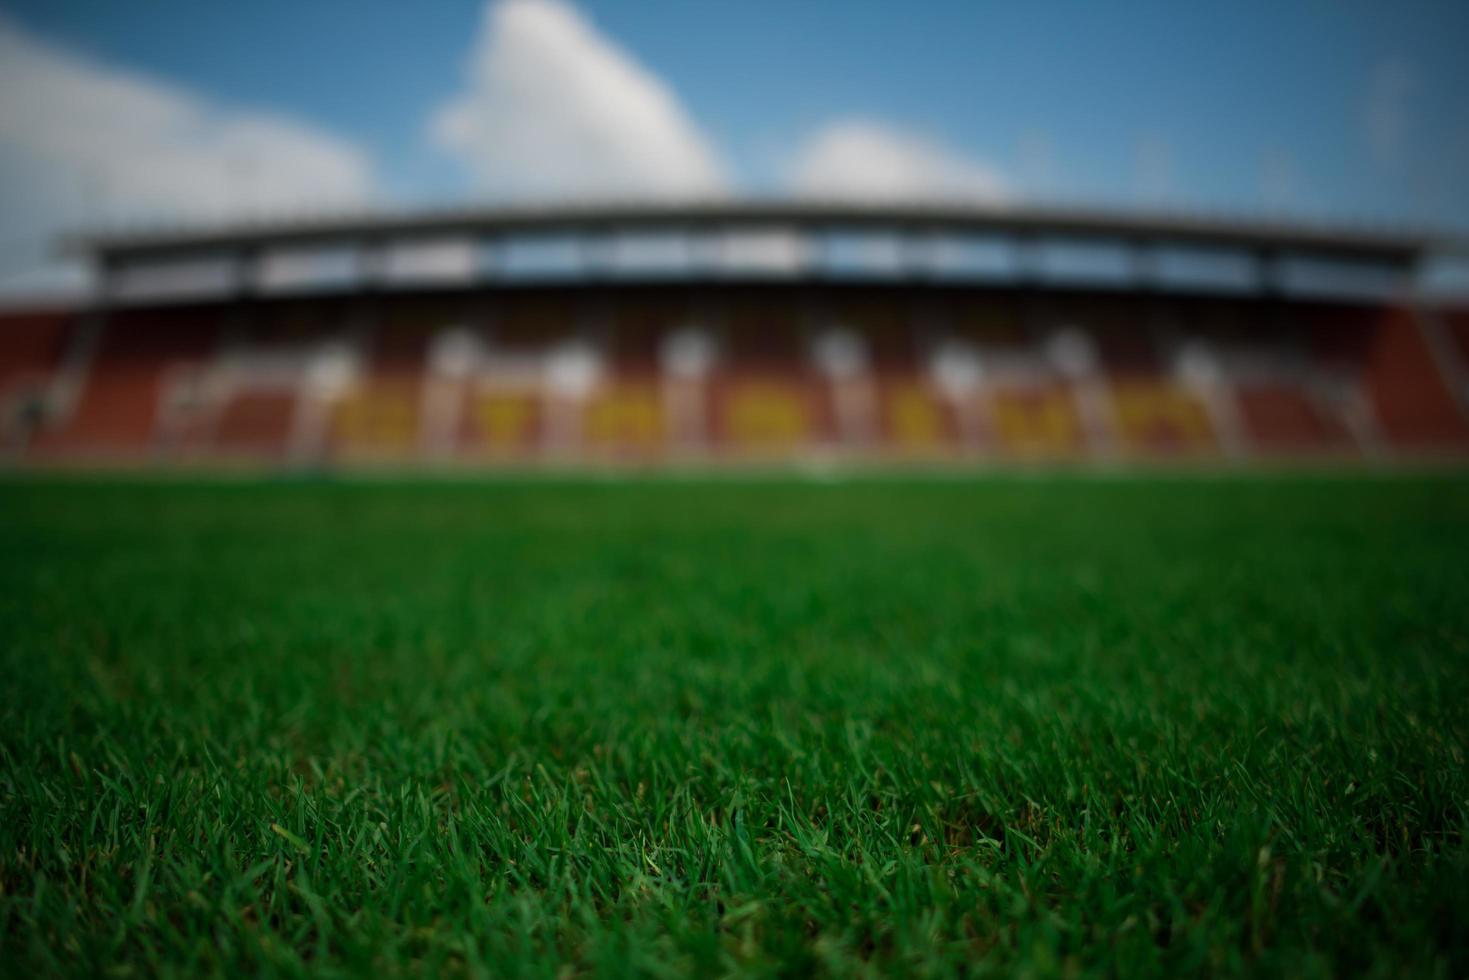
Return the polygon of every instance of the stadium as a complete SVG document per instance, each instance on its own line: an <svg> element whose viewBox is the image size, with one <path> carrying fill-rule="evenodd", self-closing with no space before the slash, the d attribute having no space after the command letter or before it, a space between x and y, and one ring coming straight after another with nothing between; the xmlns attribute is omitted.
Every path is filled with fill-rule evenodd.
<svg viewBox="0 0 1469 980"><path fill-rule="evenodd" d="M1460 246L1427 234L1183 216L1018 207L907 207L728 202L681 206L581 206L447 211L77 236L69 245L97 269L97 298L79 310L5 314L0 378L8 455L23 462L350 464L841 460L1420 459L1469 451L1469 314L1416 301L1411 284L1427 256Z"/></svg>
<svg viewBox="0 0 1469 980"><path fill-rule="evenodd" d="M649 4L638 0L0 3L0 977L394 977L1469 978L1469 533L1469 5L974 3Z"/></svg>

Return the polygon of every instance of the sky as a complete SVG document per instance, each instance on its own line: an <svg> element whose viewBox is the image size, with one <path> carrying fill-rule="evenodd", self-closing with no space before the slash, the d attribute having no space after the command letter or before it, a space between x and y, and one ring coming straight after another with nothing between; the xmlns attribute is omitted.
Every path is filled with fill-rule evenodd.
<svg viewBox="0 0 1469 980"><path fill-rule="evenodd" d="M75 288L79 273L54 257L56 235L79 228L162 220L194 220L484 200L683 198L749 194L896 199L1039 201L1276 214L1350 222L1424 225L1469 231L1469 4L1458 2L1013 3L714 0L449 0L420 4L380 0L224 3L146 0L128 3L0 0L0 292Z"/></svg>

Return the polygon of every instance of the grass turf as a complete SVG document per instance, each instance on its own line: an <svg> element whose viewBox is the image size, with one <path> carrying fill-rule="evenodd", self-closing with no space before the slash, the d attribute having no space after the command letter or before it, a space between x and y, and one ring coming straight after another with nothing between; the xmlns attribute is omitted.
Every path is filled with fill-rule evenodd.
<svg viewBox="0 0 1469 980"><path fill-rule="evenodd" d="M0 970L19 973L533 973L1082 972L1462 975L1469 970L1466 737L1469 733L1469 479L1455 476L865 480L833 486L789 481L512 481L489 484L14 480L0 484L0 945Z"/></svg>

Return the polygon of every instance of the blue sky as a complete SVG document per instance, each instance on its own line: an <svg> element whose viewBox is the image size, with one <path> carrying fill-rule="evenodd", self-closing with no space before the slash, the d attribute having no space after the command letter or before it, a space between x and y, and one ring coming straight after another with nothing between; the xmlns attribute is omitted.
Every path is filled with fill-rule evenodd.
<svg viewBox="0 0 1469 980"><path fill-rule="evenodd" d="M72 223L133 197L167 211L167 190L145 187L149 153L160 152L181 170L180 210L228 210L230 193L284 206L319 197L319 187L346 187L369 203L594 193L743 192L943 193L1294 213L1343 219L1469 225L1469 3L1197 3L689 2L589 0L576 4L519 0L517 14L497 18L482 2L200 2L71 3L54 0L3 0L0 38L26 56L0 99L0 207L26 211L21 234L50 220L36 201L86 197L63 208ZM76 100L90 104L119 78L143 79L150 90L108 116L155 115L147 98L187 107L198 118L145 139L131 126L112 145L65 132L69 105L40 121L3 102ZM260 139L231 136L240 120L260 117L291 131ZM221 156L242 141L255 148L245 164ZM292 161L298 147L312 164L271 167L264 154ZM291 176L297 170L317 174L317 185Z"/></svg>

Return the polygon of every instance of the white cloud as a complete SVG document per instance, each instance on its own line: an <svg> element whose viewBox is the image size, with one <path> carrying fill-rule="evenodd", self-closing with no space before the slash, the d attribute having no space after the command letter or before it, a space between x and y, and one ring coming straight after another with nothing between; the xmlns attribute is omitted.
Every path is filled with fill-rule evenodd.
<svg viewBox="0 0 1469 980"><path fill-rule="evenodd" d="M352 144L311 126L271 113L248 111L217 105L177 86L76 54L32 35L0 15L0 203L7 217L0 254L0 290L61 275L49 257L49 239L62 229L106 221L161 217L237 215L248 211L328 207L361 202L373 194L374 180L369 158Z"/></svg>
<svg viewBox="0 0 1469 980"><path fill-rule="evenodd" d="M899 200L1000 200L1009 196L1008 184L999 171L983 162L958 155L936 141L869 119L844 119L827 124L814 133L799 149L789 172L789 185L798 194L817 197Z"/></svg>
<svg viewBox="0 0 1469 980"><path fill-rule="evenodd" d="M1363 108L1364 129L1368 147L1378 165L1389 168L1395 167L1403 161L1413 122L1412 104L1419 88L1419 76L1412 66L1400 59L1390 58L1379 62L1374 66L1369 77Z"/></svg>
<svg viewBox="0 0 1469 980"><path fill-rule="evenodd" d="M482 190L502 196L693 195L722 191L726 180L715 152L679 102L673 90L562 0L504 0L490 5L477 43L469 58L467 86L434 115L430 133L437 144L467 167Z"/></svg>

